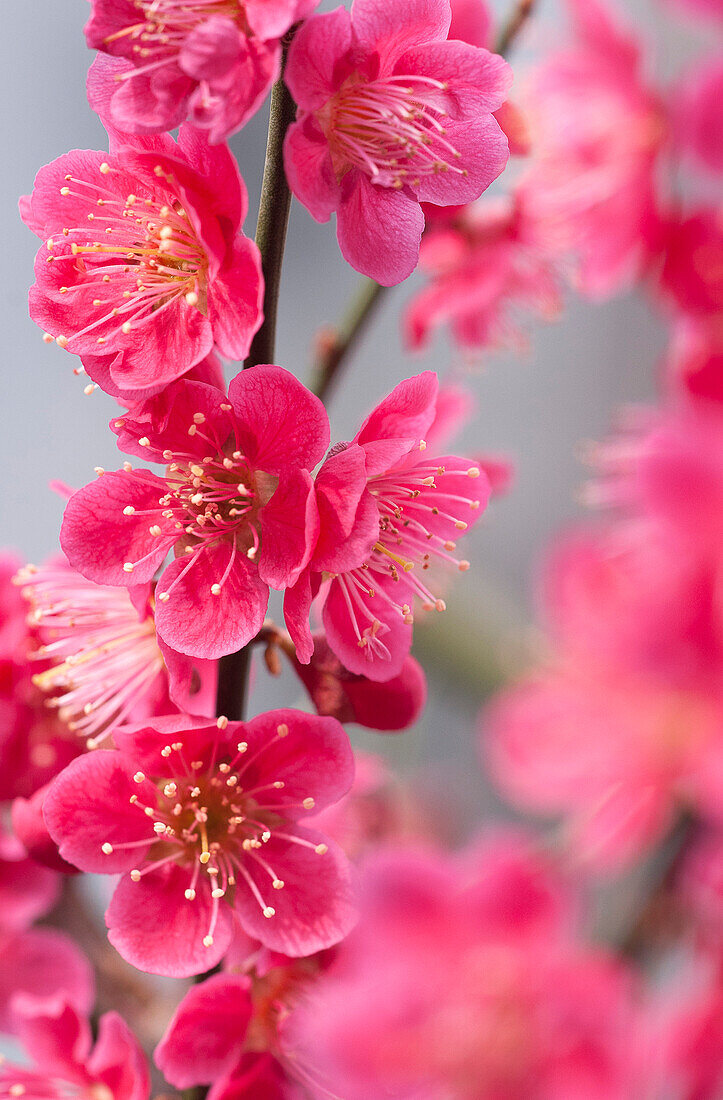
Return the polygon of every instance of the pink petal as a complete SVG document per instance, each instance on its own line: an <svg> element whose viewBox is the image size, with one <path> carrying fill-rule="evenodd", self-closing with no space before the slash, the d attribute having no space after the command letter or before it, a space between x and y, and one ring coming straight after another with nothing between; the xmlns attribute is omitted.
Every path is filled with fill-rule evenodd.
<svg viewBox="0 0 723 1100"><path fill-rule="evenodd" d="M29 926L52 907L58 897L60 881L56 872L27 858L20 844L13 838L13 853L5 851L0 860L0 928L4 932L18 932Z"/></svg>
<svg viewBox="0 0 723 1100"><path fill-rule="evenodd" d="M268 473L278 473L287 467L296 466L311 469L320 461L329 445L328 417L322 403L288 371L273 365L260 365L241 372L229 384L229 397L239 421L238 438L239 448L256 467Z"/></svg>
<svg viewBox="0 0 723 1100"><path fill-rule="evenodd" d="M127 1024L117 1012L106 1012L100 1019L98 1026L98 1037L87 1063L87 1070L110 1090L115 1100L148 1100L151 1088L149 1068L142 1048Z"/></svg>
<svg viewBox="0 0 723 1100"><path fill-rule="evenodd" d="M304 110L315 111L322 107L338 88L339 80L335 72L338 63L344 59L352 45L351 19L348 12L341 6L333 11L315 15L299 28L290 47L284 75L285 81L297 105Z"/></svg>
<svg viewBox="0 0 723 1100"><path fill-rule="evenodd" d="M49 832L58 845L62 857L87 872L116 874L129 870L143 862L148 850L142 847L127 850L115 845L147 839L149 847L154 841L153 830L142 809L130 802L131 795L136 795L142 803L155 803L155 791L151 783L146 780L136 784L133 777L137 770L136 764L115 750L97 750L73 760L53 783L45 799L43 810ZM102 850L105 843L110 843L115 850L107 854Z"/></svg>
<svg viewBox="0 0 723 1100"><path fill-rule="evenodd" d="M451 10L449 0L401 0L392 7L387 0L354 0L352 10L352 25L359 42L368 49L379 53L383 71L395 62L405 50L415 45L447 38L451 20Z"/></svg>
<svg viewBox="0 0 723 1100"><path fill-rule="evenodd" d="M509 160L509 148L507 139L495 118L489 114L472 119L448 122L445 136L460 154L459 164L463 166L466 174L460 174L450 171L422 177L420 183L414 187L418 200L444 206L468 203L478 198L503 171Z"/></svg>
<svg viewBox="0 0 723 1100"><path fill-rule="evenodd" d="M186 900L184 892L190 884L190 869L168 865L146 875L137 883L125 875L116 888L106 914L109 940L124 959L139 970L169 977L189 977L210 969L218 963L227 950L232 938L232 924L231 911L227 903L221 904L211 946L205 947L202 940L208 935L211 919L211 891L201 889L193 901Z"/></svg>
<svg viewBox="0 0 723 1100"><path fill-rule="evenodd" d="M221 353L229 359L243 360L248 354L253 336L260 327L263 320L262 304L264 290L260 256L257 246L245 237L240 236L215 279L210 284L208 290L208 312L216 345Z"/></svg>
<svg viewBox="0 0 723 1100"><path fill-rule="evenodd" d="M342 256L358 271L385 286L391 286L401 282L411 274L417 264L422 233L424 229L424 215L416 199L409 192L374 185L360 172L353 168L342 180L342 200L337 213L337 234Z"/></svg>
<svg viewBox="0 0 723 1100"><path fill-rule="evenodd" d="M314 648L309 621L309 617L312 601L311 574L307 568L300 576L296 583L285 591L283 607L284 621L296 650L297 659L305 665L310 659Z"/></svg>
<svg viewBox="0 0 723 1100"><path fill-rule="evenodd" d="M413 440L422 440L436 417L436 405L439 386L437 375L430 371L425 371L398 384L375 408L365 420L355 438L355 442L362 446L386 439L397 440L402 436Z"/></svg>
<svg viewBox="0 0 723 1100"><path fill-rule="evenodd" d="M179 63L184 72L196 81L211 81L226 74L238 60L241 52L241 34L234 21L227 16L210 14L208 18L198 25L184 38L179 55Z"/></svg>
<svg viewBox="0 0 723 1100"><path fill-rule="evenodd" d="M493 24L492 14L485 0L452 0L452 20L449 31L449 39L463 41L478 47L489 48L491 44Z"/></svg>
<svg viewBox="0 0 723 1100"><path fill-rule="evenodd" d="M259 577L271 587L281 590L294 583L311 558L319 531L319 517L313 481L307 470L293 469L281 473L278 487L260 514L262 550L259 562Z"/></svg>
<svg viewBox="0 0 723 1100"><path fill-rule="evenodd" d="M445 124L445 133L449 121L463 119L468 122L482 121L474 116L495 111L501 107L506 98L512 83L512 70L506 61L498 55L462 42L446 41L414 46L400 57L395 67L398 74L429 77L449 86L443 95L448 118Z"/></svg>
<svg viewBox="0 0 723 1100"><path fill-rule="evenodd" d="M236 910L243 930L271 949L293 957L309 955L334 945L347 935L355 923L356 915L352 900L350 868L345 856L335 844L320 834L293 825L288 832L315 844L325 843L327 851L321 855L312 849L273 836L264 847L264 857L285 883L284 888L277 890L271 889L268 874L258 865L249 860L246 867L254 879L266 904L273 906L276 914L269 919L264 916L258 903L249 890L239 884L236 897Z"/></svg>
<svg viewBox="0 0 723 1100"><path fill-rule="evenodd" d="M82 1013L89 1012L95 996L93 970L78 947L64 933L48 928L39 928L30 930L6 941L0 949L0 1029L5 1032L14 1032L14 1019L13 1001L23 997L45 998L60 996Z"/></svg>
<svg viewBox="0 0 723 1100"><path fill-rule="evenodd" d="M108 472L72 495L66 507L60 537L61 545L71 565L90 580L111 585L125 586L149 582L179 535L172 521L162 517L159 499L166 491L166 484L148 471ZM162 536L150 535L149 527L154 524L161 526ZM137 513L149 512L141 515L124 515L125 507L134 507ZM132 572L123 570L124 563L135 563Z"/></svg>
<svg viewBox="0 0 723 1100"><path fill-rule="evenodd" d="M249 993L250 981L245 975L217 974L191 989L184 997L169 1024L155 1052L154 1059L169 1083L180 1089L186 1089L198 1084L211 1084L233 1070L240 1058L246 1039L246 1033L253 1009Z"/></svg>
<svg viewBox="0 0 723 1100"><path fill-rule="evenodd" d="M89 1021L61 997L45 997L41 1000L23 996L18 998L15 1030L23 1045L32 1055L34 1061L51 1078L57 1074L62 1079L85 1084L86 1073L84 1064L91 1047L92 1036Z"/></svg>
<svg viewBox="0 0 723 1100"><path fill-rule="evenodd" d="M261 714L244 724L243 739L249 743L249 757L256 746L268 745L255 772L250 772L255 782L284 781L283 790L273 792L273 802L289 806L282 812L293 817L308 816L338 801L350 789L354 776L354 758L347 734L336 719L307 714L301 711L280 709ZM297 805L310 796L315 802L311 811L305 811ZM277 729L283 722L288 728L288 734L282 738L277 738Z"/></svg>
<svg viewBox="0 0 723 1100"><path fill-rule="evenodd" d="M412 627L404 622L401 613L378 594L373 597L364 596L362 601L368 617L360 623L362 631L376 619L382 626L378 636L389 652L389 656L373 657L369 645L361 646L353 625L348 607L342 593L340 581L332 580L323 611L323 622L329 645L349 671L376 681L387 681L399 675L411 647ZM392 584L391 598L412 603L412 594L405 589L406 597L399 590L402 581ZM378 581L375 588L380 588L384 581Z"/></svg>
<svg viewBox="0 0 723 1100"><path fill-rule="evenodd" d="M205 190L204 203L214 215L224 220L229 238L239 229L245 218L248 210L248 193L236 160L227 145L211 144L206 133L187 122L180 127L178 138L178 148L191 167L202 180Z"/></svg>
<svg viewBox="0 0 723 1100"><path fill-rule="evenodd" d="M367 491L367 472L365 450L355 444L350 444L329 457L322 466L316 480L316 487L320 521L320 533L314 556L314 567L320 571L341 572L357 567L365 561L379 534L379 513L377 504Z"/></svg>
<svg viewBox="0 0 723 1100"><path fill-rule="evenodd" d="M257 634L263 623L268 602L268 586L260 579L256 565L228 539L214 545L200 547L190 561L187 554L177 558L167 566L158 583L157 595L170 591L170 598L166 601L159 599L156 609L156 629L167 644L181 653L207 659L214 659L242 648ZM219 594L212 593L212 585L221 585ZM229 572L225 574L233 554L233 564Z"/></svg>
<svg viewBox="0 0 723 1100"><path fill-rule="evenodd" d="M284 143L284 163L289 187L298 200L304 205L315 220L324 223L328 221L332 212L338 208L341 200L341 190L335 173L327 139L320 129L314 117L308 116L302 120L291 125L286 135Z"/></svg>
<svg viewBox="0 0 723 1100"><path fill-rule="evenodd" d="M157 641L162 654L168 675L168 690L171 701L181 710L192 714L210 717L214 715L218 675L218 662L189 657L171 648L162 638L158 637Z"/></svg>
<svg viewBox="0 0 723 1100"><path fill-rule="evenodd" d="M166 449L183 454L191 454L200 460L208 453L209 443L205 436L210 436L219 452L233 433L233 420L222 406L226 401L223 392L201 382L180 379L175 383L166 387L158 394L135 406L125 415L111 420L110 428L118 437L118 447L125 452L151 461L165 462L164 453ZM204 418L202 432L196 433L194 416L200 413ZM188 431L194 425L194 434ZM141 445L139 439L146 441Z"/></svg>

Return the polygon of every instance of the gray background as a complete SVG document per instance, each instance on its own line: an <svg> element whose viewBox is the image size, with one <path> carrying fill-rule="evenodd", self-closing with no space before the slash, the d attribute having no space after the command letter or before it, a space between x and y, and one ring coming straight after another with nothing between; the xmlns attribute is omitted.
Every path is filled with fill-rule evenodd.
<svg viewBox="0 0 723 1100"><path fill-rule="evenodd" d="M598 306L569 297L568 308L559 324L533 329L531 353L521 362L509 355L489 356L481 370L467 378L478 399L478 417L463 435L468 450L504 453L515 460L517 475L513 492L490 509L466 553L474 565L449 598L450 611L420 633L420 654L432 675L433 701L419 729L403 739L363 736L361 740L434 777L438 790L452 795L444 811L452 820L478 818L492 803L474 760L473 722L486 682L517 655L532 608L532 577L539 552L552 533L580 512L575 493L586 475L575 457L583 443L606 435L616 406L653 396L656 365L664 338L659 321L639 294ZM73 376L74 357L42 342L40 332L28 318L26 300L37 242L15 212L18 194L30 190L36 168L73 147L103 148L104 133L85 101L84 78L91 59L81 31L89 9L84 0L32 0L12 5L5 0L0 70L4 164L0 184L4 272L2 310L4 373L0 459L4 478L2 542L37 560L56 549L63 504L47 487L53 477L78 487L93 477L94 465L116 468L120 460L106 423L117 406L99 391L85 398L82 380ZM277 362L307 378L314 331L339 316L358 279L338 254L333 225L319 226L294 203L283 282ZM402 378L425 367L444 372L462 367L444 338L436 340L431 354L411 358L402 352L398 326L399 309L414 290L414 278L389 296L379 322L352 362L331 407L332 439L349 438L361 413ZM665 5L655 0L630 0L624 10L648 30L659 71L669 75L699 46L676 17L660 17ZM266 111L232 141L252 198L247 231L253 232L265 138ZM521 70L540 45L559 43L563 25L556 2L540 0L540 16L515 56ZM255 709L295 696L293 684L269 685L260 674Z"/></svg>

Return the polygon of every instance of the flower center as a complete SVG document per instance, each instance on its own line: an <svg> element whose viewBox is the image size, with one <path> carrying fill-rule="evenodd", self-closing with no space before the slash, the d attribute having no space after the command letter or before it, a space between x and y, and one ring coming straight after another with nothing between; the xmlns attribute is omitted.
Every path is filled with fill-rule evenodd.
<svg viewBox="0 0 723 1100"><path fill-rule="evenodd" d="M126 591L94 584L68 569L51 565L42 567L28 566L17 575L16 583L23 585L23 594L31 605L30 622L44 643L30 657L48 663L48 667L33 677L33 683L49 695L45 705L57 709L59 716L69 729L87 738L88 748L94 748L108 736L111 728L123 722L149 689L163 668L163 660L157 644L152 615L141 620Z"/></svg>
<svg viewBox="0 0 723 1100"><path fill-rule="evenodd" d="M155 803L142 803L135 794L130 798L152 822L154 839L149 862L131 872L131 879L137 882L150 872L172 863L189 868L190 880L184 896L192 903L203 890L210 893L212 904L210 924L202 943L212 947L220 900L226 898L233 904L234 891L240 887L247 888L267 919L275 917L275 909L268 902L269 890L262 885L267 878L271 890L282 890L284 882L262 852L272 837L305 847L322 856L327 851L326 844L317 845L285 831L289 823L284 815L290 808L313 810L315 800L309 796L296 803L274 801L286 783L271 779L255 766L266 751L289 734L288 726L280 723L275 736L248 758L248 743L239 741L233 751L219 751L219 745L211 750L210 761L188 759L182 740L163 747L161 755L179 765L174 778L158 781ZM102 844L102 852L148 846L149 839L113 845ZM217 720L220 731L227 727L228 721L224 717ZM140 771L134 777L139 784L145 782L146 776ZM261 870L262 887L251 872Z"/></svg>
<svg viewBox="0 0 723 1100"><path fill-rule="evenodd" d="M342 176L350 167L356 167L379 185L396 188L419 185L423 177L449 171L464 175L468 174L459 164L460 154L445 136L445 84L428 77L400 75L368 82L352 78L348 80L327 107L320 121L327 135L338 176Z"/></svg>
<svg viewBox="0 0 723 1100"><path fill-rule="evenodd" d="M100 350L110 336L129 335L135 327L182 297L192 306L205 310L208 258L183 207L172 196L143 198L131 193L122 198L102 183L96 184L67 175L60 196L87 204L89 226L71 226L63 229L63 236L71 238L72 281L58 289L61 296L81 296L84 314L90 313L91 319L84 328L69 335L46 335L46 340L54 339L62 347L66 347L71 339L98 331L97 344ZM51 238L47 243L49 262L71 262L69 255L54 254L55 241ZM156 164L155 175L172 185L173 177ZM104 162L100 167L102 177L121 173ZM89 228L96 231L96 238L88 239Z"/></svg>
<svg viewBox="0 0 723 1100"><path fill-rule="evenodd" d="M370 479L368 488L377 501L380 522L379 537L368 559L363 565L336 578L340 584L359 646L372 658L390 659L390 653L382 638L390 629L371 614L365 599L379 597L388 604L411 626L413 619L414 597L421 598L423 610L445 611L444 600L433 594L424 575L435 563L453 567L463 572L469 570L469 562L455 557L456 543L438 533L440 525L451 526L462 533L469 525L463 516L479 509L479 500L446 490L443 482L448 473L443 466L421 462L411 467L394 470ZM479 477L480 469L472 466L462 474L474 479ZM448 471L458 478L461 471Z"/></svg>

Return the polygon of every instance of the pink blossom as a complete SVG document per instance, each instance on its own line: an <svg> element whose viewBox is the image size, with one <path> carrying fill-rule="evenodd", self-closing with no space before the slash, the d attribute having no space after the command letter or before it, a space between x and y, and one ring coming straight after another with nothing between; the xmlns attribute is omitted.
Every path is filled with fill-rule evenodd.
<svg viewBox="0 0 723 1100"><path fill-rule="evenodd" d="M436 418L437 377L429 371L399 384L369 415L352 442L334 446L315 479L321 526L318 542L308 569L285 598L285 618L302 663L310 660L314 645L308 627L309 605L322 582L323 622L329 647L349 671L376 681L388 681L400 675L411 644L414 605L421 601L423 609L445 610L444 601L433 593L425 574L429 566L445 565L466 572L470 563L455 557L456 539L477 520L487 504L490 491L488 479L478 465L457 456L426 458L424 434Z"/></svg>
<svg viewBox="0 0 723 1100"><path fill-rule="evenodd" d="M228 148L209 146L204 134L185 124L176 143L170 136L139 138L109 129L110 152L72 151L39 170L32 195L21 200L23 221L44 241L35 261L36 282L30 293L30 315L44 330L45 338L78 355L91 378L128 404L143 391L147 397L207 359L214 347L230 359L243 359L262 320L261 304L263 289L258 249L240 230L247 210L247 191Z"/></svg>
<svg viewBox="0 0 723 1100"><path fill-rule="evenodd" d="M337 799L349 788L353 777L353 757L346 734L336 720L280 709L241 723L220 719L214 726L179 716L156 720L152 725L120 728L115 735L117 751L97 750L78 759L57 778L44 803L45 821L63 857L86 871L122 875L106 915L110 941L127 961L144 971L184 977L211 968L223 957L231 942L234 912L244 932L276 950L292 956L309 954L333 944L347 933L353 921L346 861L334 844L301 822Z"/></svg>
<svg viewBox="0 0 723 1100"><path fill-rule="evenodd" d="M455 868L448 858L392 851L369 862L362 880L360 922L316 984L307 1002L300 1002L290 1020L289 1041L298 1048L298 1058L315 1067L325 1091L352 1100L381 1096L402 1100L530 1098L590 1100L629 1095L629 1028L634 1021L629 977L621 966L603 953L584 948L546 919L523 935L522 913L504 909L517 891L507 892L502 848L519 844L499 839L487 856L480 855L474 868ZM555 892L545 879L551 876L532 862L526 873L537 890ZM485 881L488 871L503 890L501 903ZM521 851L513 860L515 882L520 874ZM540 913L536 899L530 912ZM555 931L550 941L542 932Z"/></svg>
<svg viewBox="0 0 723 1100"><path fill-rule="evenodd" d="M189 660L157 639L154 621L154 586L148 583L127 590L96 584L83 578L61 558L39 567L27 565L15 577L31 607L30 621L39 644L29 656L44 667L32 677L35 685L47 694L46 705L57 709L59 718L71 731L86 738L89 749L95 747L108 737L114 726L173 710L173 705L202 714L214 714L217 666L210 662Z"/></svg>
<svg viewBox="0 0 723 1100"><path fill-rule="evenodd" d="M515 802L538 813L564 813L568 841L589 863L608 870L636 858L661 838L683 806L692 806L707 820L719 822L723 784L723 640L710 573L691 569L689 561L666 540L655 543L648 528L639 543L582 532L561 545L549 568L545 595L552 631L552 651L548 662L526 679L501 694L482 718L486 756L499 783Z"/></svg>
<svg viewBox="0 0 723 1100"><path fill-rule="evenodd" d="M420 201L445 206L469 202L478 197L503 170L508 158L507 142L492 114L502 104L512 77L503 59L466 43L447 40L451 17L449 0L404 0L391 14L386 5L370 0L354 0L351 15L342 8L310 18L299 30L290 48L285 78L300 111L284 142L286 171L293 192L317 221L328 221L332 212L337 212L337 234L342 254L352 266L386 286L401 282L416 266L424 219Z"/></svg>
<svg viewBox="0 0 723 1100"><path fill-rule="evenodd" d="M138 134L174 129L187 118L208 132L211 143L219 143L245 124L261 105L280 70L281 38L297 20L304 18L316 5L316 0L284 0L270 4L262 0L221 0L211 5L203 0L191 0L182 5L170 0L92 0L92 13L85 29L88 46L122 60L98 59L94 65L104 64L114 73L117 83L110 101L110 117L119 128Z"/></svg>
<svg viewBox="0 0 723 1100"><path fill-rule="evenodd" d="M578 287L585 294L596 299L616 292L641 276L660 244L654 181L657 158L665 139L665 123L660 102L643 80L639 46L631 32L619 28L600 0L567 0L575 29L575 42L564 50L547 57L531 78L526 103L534 160L521 186L531 213L548 227L549 241L576 259Z"/></svg>
<svg viewBox="0 0 723 1100"><path fill-rule="evenodd" d="M330 648L322 632L312 637L314 649L310 662L304 665L294 657L294 670L305 686L319 714L332 716L343 723L352 722L381 732L397 732L408 728L420 717L426 701L427 685L423 669L411 655L407 656L398 675L382 683L348 671Z"/></svg>
<svg viewBox="0 0 723 1100"><path fill-rule="evenodd" d="M456 342L465 349L479 349L503 345L523 346L526 341L517 315L530 310L549 322L558 314L562 307L556 261L546 250L521 196L492 200L463 210L451 224L429 228L421 244L420 265L431 281L412 299L405 316L406 343L416 349L427 343L433 330L449 322Z"/></svg>
<svg viewBox="0 0 723 1100"><path fill-rule="evenodd" d="M173 547L176 558L164 569L156 589L155 623L160 640L181 653L211 659L239 649L258 633L265 615L270 585L281 590L294 582L310 559L319 527L311 473L328 446L328 421L322 404L288 372L276 366L259 366L240 373L231 383L228 397L206 384L181 380L111 424L123 451L168 464L164 478L126 463L121 470L104 473L97 481L76 492L67 505L60 541L72 565L92 581L117 586L147 584Z"/></svg>
<svg viewBox="0 0 723 1100"><path fill-rule="evenodd" d="M3 1062L0 1066L0 1097L9 1098L21 1096L28 1100L51 1100L56 1097L71 1097L75 1100L144 1100L150 1096L150 1078L147 1063L137 1040L123 1019L116 1012L109 1012L100 1018L97 1039L93 1044L90 1021L61 996L43 998L29 997L23 999L21 1008L17 1013L17 1034L37 1068Z"/></svg>

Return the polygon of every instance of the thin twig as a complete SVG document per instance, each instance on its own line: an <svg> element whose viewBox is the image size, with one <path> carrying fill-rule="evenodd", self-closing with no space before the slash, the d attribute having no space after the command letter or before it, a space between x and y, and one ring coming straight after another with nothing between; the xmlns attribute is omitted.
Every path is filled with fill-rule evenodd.
<svg viewBox="0 0 723 1100"><path fill-rule="evenodd" d="M508 20L501 30L494 48L495 52L506 57L517 38L533 12L536 0L518 0L517 6L513 11Z"/></svg>
<svg viewBox="0 0 723 1100"><path fill-rule="evenodd" d="M322 334L320 338L323 348L315 373L311 388L321 400L326 400L341 366L353 349L379 305L387 288L370 279L366 279L339 329L330 333Z"/></svg>

